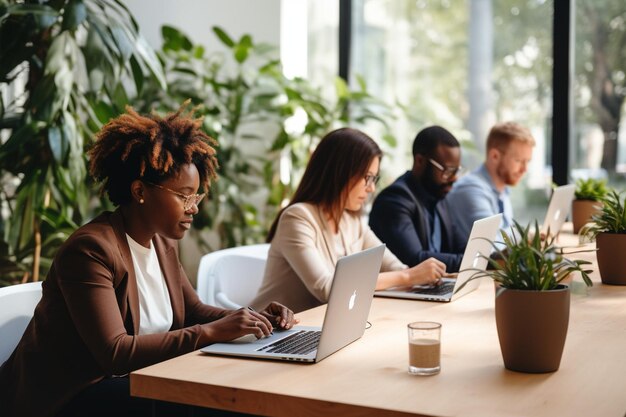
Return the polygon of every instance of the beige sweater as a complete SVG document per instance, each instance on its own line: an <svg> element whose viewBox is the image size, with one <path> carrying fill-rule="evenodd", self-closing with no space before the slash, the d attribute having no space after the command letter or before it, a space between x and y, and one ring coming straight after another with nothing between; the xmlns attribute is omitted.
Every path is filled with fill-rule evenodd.
<svg viewBox="0 0 626 417"><path fill-rule="evenodd" d="M257 309L263 309L270 301L277 301L298 312L318 306L328 301L336 263L339 257L352 254L382 244L367 225L362 222L359 217L345 211L339 223L339 232L336 236L330 231L319 207L308 203L298 203L287 208L281 215L276 233L271 244L262 285L251 306ZM380 271L400 270L407 268L390 251L386 250Z"/></svg>

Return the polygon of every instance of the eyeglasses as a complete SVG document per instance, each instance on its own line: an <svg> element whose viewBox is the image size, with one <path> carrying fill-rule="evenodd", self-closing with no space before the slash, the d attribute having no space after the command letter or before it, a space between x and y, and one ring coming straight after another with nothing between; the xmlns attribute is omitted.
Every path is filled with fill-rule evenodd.
<svg viewBox="0 0 626 417"><path fill-rule="evenodd" d="M436 168L440 171L441 171L441 175L443 179L447 179L452 177L463 172L463 167L460 165L456 167L445 167L436 161L429 157L428 161Z"/></svg>
<svg viewBox="0 0 626 417"><path fill-rule="evenodd" d="M194 194L186 195L163 186L146 181L143 181L144 183L175 194L181 198L183 202L183 207L184 211L188 211L195 205L197 206L201 200L205 197L206 193L198 194Z"/></svg>
<svg viewBox="0 0 626 417"><path fill-rule="evenodd" d="M368 187L372 185L376 185L379 181L380 180L380 176L378 175L373 175L369 174L364 177L366 187Z"/></svg>

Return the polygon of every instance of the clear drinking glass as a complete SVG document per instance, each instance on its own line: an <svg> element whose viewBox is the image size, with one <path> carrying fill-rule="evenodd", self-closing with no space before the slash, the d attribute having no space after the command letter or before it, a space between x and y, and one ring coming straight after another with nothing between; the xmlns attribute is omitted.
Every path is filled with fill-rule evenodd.
<svg viewBox="0 0 626 417"><path fill-rule="evenodd" d="M440 362L441 324L436 322L414 322L408 324L409 358L409 363L408 372L412 375L430 375L439 374L441 367Z"/></svg>

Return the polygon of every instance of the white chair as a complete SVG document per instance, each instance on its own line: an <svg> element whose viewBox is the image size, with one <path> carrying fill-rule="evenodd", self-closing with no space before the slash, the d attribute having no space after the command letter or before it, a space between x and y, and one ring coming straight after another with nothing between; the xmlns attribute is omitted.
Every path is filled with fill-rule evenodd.
<svg viewBox="0 0 626 417"><path fill-rule="evenodd" d="M42 282L34 282L32 283L21 284L0 288L0 365L7 360L17 345L23 334L34 313L34 309L40 300L42 295Z"/></svg>
<svg viewBox="0 0 626 417"><path fill-rule="evenodd" d="M201 259L199 266L197 280L197 289L199 297L204 303L228 309L235 309L249 305L258 292L262 281L270 244L257 244L221 250L205 255Z"/></svg>

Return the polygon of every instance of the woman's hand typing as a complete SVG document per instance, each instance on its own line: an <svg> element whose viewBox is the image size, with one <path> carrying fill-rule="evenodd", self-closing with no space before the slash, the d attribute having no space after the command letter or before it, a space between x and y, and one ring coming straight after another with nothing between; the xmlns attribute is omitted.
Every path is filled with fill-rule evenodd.
<svg viewBox="0 0 626 417"><path fill-rule="evenodd" d="M275 327L283 329L290 329L296 324L300 321L294 317L294 313L288 308L281 304L277 302L272 302L264 309L259 313L265 316Z"/></svg>

